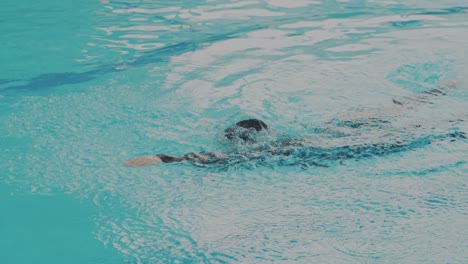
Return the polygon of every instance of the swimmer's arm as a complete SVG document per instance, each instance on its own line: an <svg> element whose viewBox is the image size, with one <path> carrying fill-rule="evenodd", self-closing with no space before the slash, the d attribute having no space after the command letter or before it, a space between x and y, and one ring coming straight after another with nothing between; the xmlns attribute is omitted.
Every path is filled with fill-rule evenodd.
<svg viewBox="0 0 468 264"><path fill-rule="evenodd" d="M421 93L414 93L413 96L397 98L393 98L393 104L400 105L406 107L412 108L418 105L427 103L431 103L437 97L443 96L451 90L456 89L457 85L456 80L448 80L442 83L436 88L431 89L424 91Z"/></svg>
<svg viewBox="0 0 468 264"><path fill-rule="evenodd" d="M228 154L224 153L214 152L208 153L191 153L181 156L175 156L163 154L159 154L151 156L141 156L130 160L121 164L123 166L131 166L136 167L153 165L163 163L167 163L182 162L186 161L199 163L204 164L222 163L227 160Z"/></svg>
<svg viewBox="0 0 468 264"><path fill-rule="evenodd" d="M156 164L161 163L163 163L162 159L158 156L156 155L152 155L154 156L141 156L122 163L120 164L123 166L132 166L136 167L141 166L147 166Z"/></svg>

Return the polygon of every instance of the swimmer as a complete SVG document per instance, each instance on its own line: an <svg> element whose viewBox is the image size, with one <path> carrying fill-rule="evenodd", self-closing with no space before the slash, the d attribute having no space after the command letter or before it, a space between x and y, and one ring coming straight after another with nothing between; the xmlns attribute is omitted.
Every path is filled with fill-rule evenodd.
<svg viewBox="0 0 468 264"><path fill-rule="evenodd" d="M231 164L244 161L263 159L268 156L281 156L318 161L329 160L339 160L377 156L398 152L428 145L435 140L448 138L467 139L464 132L454 132L441 135L429 135L418 137L409 137L405 134L400 132L394 132L375 128L375 123L384 123L389 122L378 113L379 118L367 116L353 120L347 119L336 122L327 122L323 128L322 133L341 133L339 129L343 127L353 130L367 126L373 129L365 131L364 135L347 135L343 143L343 137L323 139L314 141L300 138L283 137L271 142L267 145L257 144L257 139L260 133L268 132L269 126L262 120L253 118L240 121L224 130L223 135L224 139L237 145L247 147L226 152L207 152L189 153L181 156L164 154L137 157L121 164L125 166L146 166L161 163L189 162L195 164ZM393 99L392 112L397 114L404 110L410 110L423 103L431 103L432 98L446 94L445 88L455 86L454 82L450 82L449 85L420 94L416 94L412 97ZM331 123L334 128L330 128Z"/></svg>
<svg viewBox="0 0 468 264"><path fill-rule="evenodd" d="M161 163L190 162L196 164L222 164L233 163L251 160L262 159L268 156L290 156L304 159L321 161L340 160L355 158L363 158L388 154L402 151L424 146L429 144L435 140L447 138L458 138L466 139L466 135L462 132L454 132L449 134L428 136L416 138L408 141L403 141L397 136L388 138L384 141L378 142L368 142L361 144L358 143L339 146L331 146L327 147L319 146L319 142L314 142L310 140L286 138L271 143L271 145L252 148L247 151L215 152L208 152L190 153L180 156L161 154L150 156L141 156L123 163L120 165L127 166L146 166ZM255 139L259 132L268 130L268 126L262 121L258 119L248 119L239 122L232 126L224 130L224 137L230 141L236 141L246 144L253 144L257 141ZM320 163L314 161L313 165L320 165ZM348 140L351 142L355 141L353 137Z"/></svg>
<svg viewBox="0 0 468 264"><path fill-rule="evenodd" d="M146 166L161 163L168 163L188 161L205 164L218 163L224 162L232 153L208 152L209 153L201 152L199 153L191 153L180 156L175 156L163 154L159 154L151 156L141 156L123 163L120 165L127 166ZM243 120L224 130L224 137L230 141L239 141L250 144L255 142L255 138L257 133L268 129L268 126L262 121L258 119L246 119L248 120Z"/></svg>

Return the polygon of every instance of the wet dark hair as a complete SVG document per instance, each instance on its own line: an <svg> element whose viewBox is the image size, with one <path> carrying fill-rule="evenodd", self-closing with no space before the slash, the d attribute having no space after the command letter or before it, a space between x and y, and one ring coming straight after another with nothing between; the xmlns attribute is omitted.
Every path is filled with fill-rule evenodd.
<svg viewBox="0 0 468 264"><path fill-rule="evenodd" d="M229 140L234 140L235 138L239 138L247 142L252 142L254 141L254 137L253 133L268 129L268 126L262 121L258 119L246 119L248 120L243 120L238 122L234 125L224 130L225 134L225 137Z"/></svg>

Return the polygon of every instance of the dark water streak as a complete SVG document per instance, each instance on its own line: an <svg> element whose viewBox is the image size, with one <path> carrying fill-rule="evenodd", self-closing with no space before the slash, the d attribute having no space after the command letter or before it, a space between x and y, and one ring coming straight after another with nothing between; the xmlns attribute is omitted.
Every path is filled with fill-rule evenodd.
<svg viewBox="0 0 468 264"><path fill-rule="evenodd" d="M201 40L192 42L186 41L175 44L143 53L143 55L130 62L123 64L117 64L105 65L93 70L82 72L76 72L54 73L43 74L28 80L21 80L27 84L9 86L0 90L0 94L7 95L17 94L19 92L28 92L47 89L65 85L81 83L96 79L104 75L124 71L123 69L118 69L118 67L123 65L135 67L139 67L154 63L167 61L169 57L178 55L197 50L209 44L233 38L241 32L248 32L263 28L259 26L251 26L253 27L245 28L223 34L211 36ZM15 82L12 80L1 80L0 85Z"/></svg>

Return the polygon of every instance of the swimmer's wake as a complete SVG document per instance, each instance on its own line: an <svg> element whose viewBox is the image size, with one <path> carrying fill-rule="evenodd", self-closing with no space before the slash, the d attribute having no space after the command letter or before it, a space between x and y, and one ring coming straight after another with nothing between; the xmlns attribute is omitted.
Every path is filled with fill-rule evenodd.
<svg viewBox="0 0 468 264"><path fill-rule="evenodd" d="M296 164L304 164L320 166L327 166L327 162L374 157L420 148L428 145L435 141L447 139L453 140L458 139L466 139L466 134L459 131L435 135L409 136L404 133L394 133L377 129L380 124L389 123L385 118L367 117L327 123L328 127L324 127L322 131L326 133L338 133L340 128L355 129L365 127L373 128L374 131L366 131L366 141L362 142L363 137L347 136L347 143L333 144L334 139L330 138L319 140L294 139L289 137L283 138L264 144L256 144L259 134L268 132L268 125L259 119L249 119L241 121L224 130L224 139L243 147L239 149L226 152L209 152L189 153L181 156L162 154L150 156L141 156L123 163L122 166L146 166L161 163L190 162L197 165L212 164L219 164L230 165L254 160L261 162L270 157L275 157L279 164L289 165ZM404 110L410 110L423 103L430 103L431 99L445 94L444 86L421 94L417 94L413 97L393 100L394 105L390 111L398 116ZM373 139L369 134L375 133L379 131ZM453 87L455 83L450 83L448 87ZM388 114L389 108L384 111Z"/></svg>

